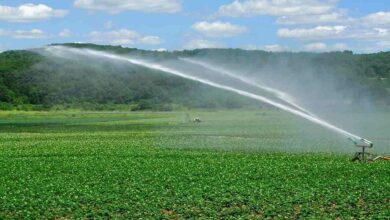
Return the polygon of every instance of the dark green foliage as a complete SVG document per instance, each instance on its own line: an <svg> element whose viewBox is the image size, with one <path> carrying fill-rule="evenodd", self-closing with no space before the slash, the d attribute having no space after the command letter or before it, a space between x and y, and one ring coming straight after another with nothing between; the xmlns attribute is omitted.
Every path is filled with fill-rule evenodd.
<svg viewBox="0 0 390 220"><path fill-rule="evenodd" d="M130 110L168 110L176 108L240 108L244 106L258 106L253 101L194 82L140 67L102 61L68 61L48 58L32 51L9 51L0 54L0 109L7 109L13 108L28 109L28 105L40 106L36 108L48 109L57 106L93 109L110 109L119 104L126 104ZM86 48L121 54L129 54L137 56L148 57L154 60L172 59L181 56L191 56L211 58L215 61L220 61L233 69L239 67L248 74L252 74L259 70L277 72L272 77L279 81L302 83L309 86L303 90L316 91L316 85L310 86L310 78L325 82L330 76L334 79L330 83L329 89L343 97L347 97L353 103L357 104L367 99L380 106L390 106L390 52L362 55L355 55L349 51L318 54L310 53L275 53L260 51L246 51L238 49L208 49L188 51L163 52L147 51L117 46L86 44L64 44L69 47ZM311 100L319 97L307 97ZM306 77L307 81L301 81ZM312 95L319 95L314 92Z"/></svg>
<svg viewBox="0 0 390 220"><path fill-rule="evenodd" d="M21 104L26 103L37 104L39 101L39 97L40 95L35 86L33 80L34 76L30 75L32 65L41 61L42 57L33 52L27 51L8 51L0 54L0 103L4 102L12 104Z"/></svg>
<svg viewBox="0 0 390 220"><path fill-rule="evenodd" d="M245 106L249 105L256 106L251 100L242 98L237 95L227 94L222 91L194 82L177 77L164 74L145 68L117 63L92 60L80 61L53 59L44 58L36 52L15 51L1 54L0 61L1 76L0 81L5 83L0 84L0 108L5 110L10 108L23 109L29 109L24 105L41 105L46 109L59 105L63 108L79 108L95 110L115 109L115 105L121 104L128 105L127 110L154 110L171 111L174 107L207 108ZM117 52L121 47L106 47ZM24 65L16 66L17 62ZM127 52L132 50L126 48Z"/></svg>

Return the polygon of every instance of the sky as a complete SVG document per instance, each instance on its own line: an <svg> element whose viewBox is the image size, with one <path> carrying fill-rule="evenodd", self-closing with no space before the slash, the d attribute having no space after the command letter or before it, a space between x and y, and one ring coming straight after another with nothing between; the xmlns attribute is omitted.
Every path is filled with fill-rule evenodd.
<svg viewBox="0 0 390 220"><path fill-rule="evenodd" d="M0 51L15 49L22 49L38 47L53 43L77 42L118 45L153 50L177 50L203 48L238 48L252 50L281 51L308 51L319 52L351 50L358 53L368 53L390 50L390 0L230 0L0 0Z"/></svg>

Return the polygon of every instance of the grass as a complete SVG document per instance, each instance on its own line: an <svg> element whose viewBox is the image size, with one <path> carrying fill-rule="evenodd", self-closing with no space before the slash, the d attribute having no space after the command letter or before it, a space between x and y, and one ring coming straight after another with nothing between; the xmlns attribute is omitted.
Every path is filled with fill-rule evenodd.
<svg viewBox="0 0 390 220"><path fill-rule="evenodd" d="M44 112L0 112L0 218L30 219L41 218L63 219L74 218L158 218L169 219L192 218L254 219L273 218L297 219L302 218L385 219L390 217L390 165L386 162L363 164L350 163L350 157L355 149L347 142L336 134L277 111L226 111L222 112L192 112L191 116L198 116L204 121L200 124L184 123L184 113L120 113ZM390 144L388 130L367 134L381 145L375 150L388 153ZM387 120L377 120L377 126L384 128Z"/></svg>

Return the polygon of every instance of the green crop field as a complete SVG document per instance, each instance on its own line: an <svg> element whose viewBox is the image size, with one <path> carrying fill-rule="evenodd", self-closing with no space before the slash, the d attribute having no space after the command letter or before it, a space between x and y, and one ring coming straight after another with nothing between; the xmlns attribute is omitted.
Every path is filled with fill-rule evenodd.
<svg viewBox="0 0 390 220"><path fill-rule="evenodd" d="M190 112L190 117L200 117L203 121L198 124L185 122L185 112L155 113L97 112L0 112L0 218L31 219L41 218L58 219L85 218L142 218L185 219L189 218L248 219L293 219L304 218L327 219L390 219L390 163L385 161L363 164L349 162L356 148L337 134L278 111L262 110L257 111L238 111ZM383 113L353 120L353 115L346 115L342 117L346 124L371 138L376 145L372 151L385 154L390 152L390 114Z"/></svg>

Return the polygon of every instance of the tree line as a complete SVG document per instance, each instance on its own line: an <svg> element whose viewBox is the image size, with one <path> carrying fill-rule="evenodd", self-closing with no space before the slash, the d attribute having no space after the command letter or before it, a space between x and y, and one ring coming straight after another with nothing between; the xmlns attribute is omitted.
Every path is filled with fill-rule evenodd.
<svg viewBox="0 0 390 220"><path fill-rule="evenodd" d="M44 56L39 51L20 50L0 52L0 109L16 109L33 110L73 108L79 108L97 110L123 108L131 110L170 110L184 108L229 108L258 107L262 105L246 98L178 77L162 74L157 71L141 67L122 64L114 64L108 61L76 60L65 60ZM281 82L304 80L310 77L327 79L331 76L334 88L354 102L358 103L361 98L359 94L364 94L377 105L390 106L390 52L384 52L372 54L354 54L350 51L322 53L303 53L252 51L236 49L204 49L167 52L148 51L118 46L87 44L64 44L63 46L101 50L121 54L131 54L139 56L149 57L155 60L172 59L179 57L196 57L202 59L212 59L214 63L222 62L232 69L239 67L241 71L251 77L260 72L270 74ZM351 87L356 89L349 93Z"/></svg>

